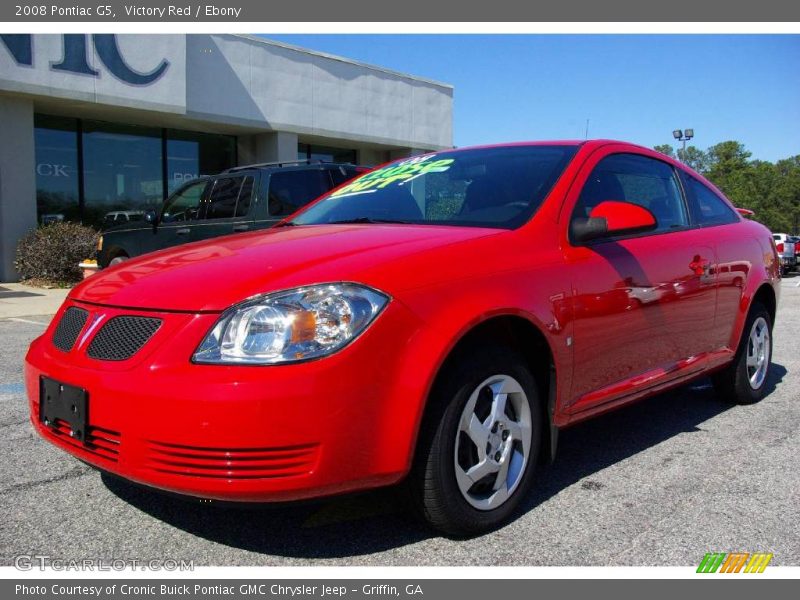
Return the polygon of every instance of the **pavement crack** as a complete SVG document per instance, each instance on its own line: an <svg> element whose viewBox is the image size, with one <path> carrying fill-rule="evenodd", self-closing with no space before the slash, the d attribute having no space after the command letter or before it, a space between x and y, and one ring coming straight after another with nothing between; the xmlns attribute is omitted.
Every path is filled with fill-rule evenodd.
<svg viewBox="0 0 800 600"><path fill-rule="evenodd" d="M15 484L3 489L0 493L5 494L32 489L40 486L80 477L90 473L93 469L90 467L77 466L60 475L46 479Z"/></svg>

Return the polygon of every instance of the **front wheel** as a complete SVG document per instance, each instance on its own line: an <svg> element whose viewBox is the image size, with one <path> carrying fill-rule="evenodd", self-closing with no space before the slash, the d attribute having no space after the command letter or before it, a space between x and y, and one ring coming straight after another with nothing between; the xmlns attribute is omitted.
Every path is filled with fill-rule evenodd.
<svg viewBox="0 0 800 600"><path fill-rule="evenodd" d="M759 401L765 394L772 354L772 326L770 314L762 304L753 302L743 332L743 336L733 362L723 370L713 376L713 383L718 393L725 399L737 404L752 404Z"/></svg>
<svg viewBox="0 0 800 600"><path fill-rule="evenodd" d="M109 267L117 265L130 259L129 258L128 256L124 254L120 254L113 258L109 263Z"/></svg>
<svg viewBox="0 0 800 600"><path fill-rule="evenodd" d="M455 361L440 379L441 383L431 398L432 405L421 433L420 444L410 482L416 503L425 519L435 528L452 535L472 535L494 529L510 516L531 486L539 452L543 420L535 382L524 360L516 353L504 348L479 348Z"/></svg>

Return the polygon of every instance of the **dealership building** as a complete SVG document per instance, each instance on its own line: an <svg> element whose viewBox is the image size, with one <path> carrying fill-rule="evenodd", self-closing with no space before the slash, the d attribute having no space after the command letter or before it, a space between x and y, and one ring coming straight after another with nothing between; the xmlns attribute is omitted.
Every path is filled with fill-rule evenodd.
<svg viewBox="0 0 800 600"><path fill-rule="evenodd" d="M233 35L144 35L16 34L0 36L0 281L14 281L13 257L18 239L39 224L67 219L97 226L110 211L129 211L134 215L159 204L164 197L187 180L238 165L278 161L317 160L351 162L369 165L425 151L452 147L452 86L362 63L251 36Z"/></svg>

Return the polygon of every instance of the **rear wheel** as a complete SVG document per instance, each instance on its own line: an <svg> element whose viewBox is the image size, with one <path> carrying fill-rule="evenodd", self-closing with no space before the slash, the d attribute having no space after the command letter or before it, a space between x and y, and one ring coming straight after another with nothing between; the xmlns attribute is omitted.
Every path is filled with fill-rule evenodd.
<svg viewBox="0 0 800 600"><path fill-rule="evenodd" d="M739 404L751 404L757 402L764 396L772 355L772 326L770 314L761 303L754 302L749 312L740 344L733 362L723 370L713 376L713 381L718 393L727 400Z"/></svg>
<svg viewBox="0 0 800 600"><path fill-rule="evenodd" d="M119 264L130 259L129 258L128 256L124 254L120 254L116 256L109 262L109 266L114 266Z"/></svg>
<svg viewBox="0 0 800 600"><path fill-rule="evenodd" d="M497 527L511 515L531 486L540 447L542 427L542 416L535 381L521 356L505 348L480 348L457 361L439 378L442 382L431 398L432 406L422 432L414 468L410 481L415 502L426 520L435 528L452 535L469 535L481 533Z"/></svg>

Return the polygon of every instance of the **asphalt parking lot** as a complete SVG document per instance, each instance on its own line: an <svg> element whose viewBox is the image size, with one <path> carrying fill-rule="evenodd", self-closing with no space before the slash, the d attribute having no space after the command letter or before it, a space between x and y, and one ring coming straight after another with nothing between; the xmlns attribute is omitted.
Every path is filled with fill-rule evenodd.
<svg viewBox="0 0 800 600"><path fill-rule="evenodd" d="M393 489L311 504L269 509L222 508L191 504L107 478L36 437L30 424L22 384L21 363L29 342L43 331L47 316L0 320L0 445L3 459L0 463L0 543L2 564L11 564L15 555L43 554L62 559L184 559L200 565L697 565L705 552L762 551L774 553L773 565L800 565L800 276L785 278L774 336L775 345L769 395L758 405L734 408L719 401L706 381L646 401L562 432L557 463L540 471L538 486L511 523L498 531L472 540L451 540L434 535L407 514Z"/></svg>

